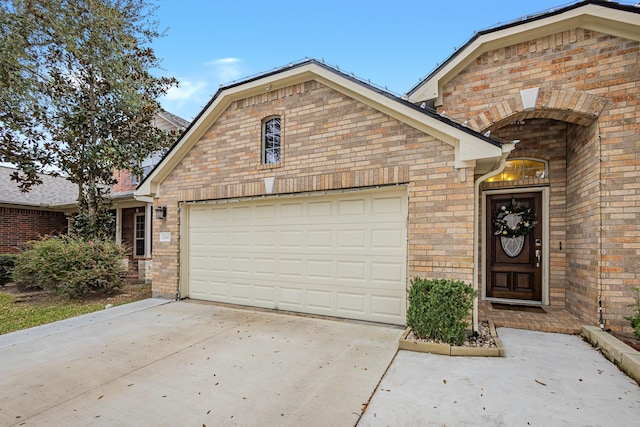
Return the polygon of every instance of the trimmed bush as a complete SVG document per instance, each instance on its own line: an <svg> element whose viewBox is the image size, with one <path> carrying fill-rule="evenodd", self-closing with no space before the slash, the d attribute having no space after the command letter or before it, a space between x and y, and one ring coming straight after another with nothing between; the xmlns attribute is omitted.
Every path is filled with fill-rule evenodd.
<svg viewBox="0 0 640 427"><path fill-rule="evenodd" d="M634 293L634 303L628 306L635 308L632 316L625 316L626 319L629 320L634 331L636 338L640 339L640 287L635 287L631 288Z"/></svg>
<svg viewBox="0 0 640 427"><path fill-rule="evenodd" d="M436 279L428 280L417 277L412 280L409 295L409 305L407 315L407 324L418 338L439 340L452 345L460 345L464 343L468 324L466 320L473 306L473 301L477 293L471 286L461 281L452 279Z"/></svg>
<svg viewBox="0 0 640 427"><path fill-rule="evenodd" d="M8 283L12 281L12 274L16 261L17 255L13 254L0 254L0 286L3 287Z"/></svg>
<svg viewBox="0 0 640 427"><path fill-rule="evenodd" d="M121 260L126 257L124 248L111 241L89 240L62 235L55 237L46 237L39 241L31 242L27 245L27 249L19 255L13 273L13 278L17 285L26 288L41 287L71 298L80 298L90 294L107 293L121 285L126 274L126 269Z"/></svg>

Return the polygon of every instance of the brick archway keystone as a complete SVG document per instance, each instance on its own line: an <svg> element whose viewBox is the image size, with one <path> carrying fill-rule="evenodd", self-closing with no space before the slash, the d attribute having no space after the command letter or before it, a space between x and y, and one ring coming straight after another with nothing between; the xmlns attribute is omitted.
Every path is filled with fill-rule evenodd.
<svg viewBox="0 0 640 427"><path fill-rule="evenodd" d="M605 98L583 92L565 90L550 88L539 88L537 99L533 108L524 109L520 93L516 93L482 112L468 123L469 127L484 131L497 129L508 123L516 121L534 118L544 118L557 120L584 126L590 125L593 121L597 119L605 107L607 102Z"/></svg>

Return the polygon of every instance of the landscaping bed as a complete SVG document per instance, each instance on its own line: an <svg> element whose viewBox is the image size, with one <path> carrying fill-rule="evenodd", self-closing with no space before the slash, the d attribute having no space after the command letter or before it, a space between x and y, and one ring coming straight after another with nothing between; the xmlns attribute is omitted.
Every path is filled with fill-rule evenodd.
<svg viewBox="0 0 640 427"><path fill-rule="evenodd" d="M504 356L504 350L496 332L495 327L492 322L481 322L479 325L479 331L477 335L468 334L463 345L458 346L445 343L438 340L417 338L408 327L401 337L399 343L399 349L404 350L446 355L457 356L471 356L500 357Z"/></svg>

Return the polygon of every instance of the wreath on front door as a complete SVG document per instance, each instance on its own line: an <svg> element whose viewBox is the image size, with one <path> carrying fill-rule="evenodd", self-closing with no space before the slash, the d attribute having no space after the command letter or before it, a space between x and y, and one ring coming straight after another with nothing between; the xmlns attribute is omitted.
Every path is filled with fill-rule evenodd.
<svg viewBox="0 0 640 427"><path fill-rule="evenodd" d="M493 223L495 230L494 235L503 237L512 238L527 235L534 227L537 223L535 214L531 208L521 205L513 197L509 204L500 206L496 211L493 219ZM512 217L518 217L521 219L513 225Z"/></svg>

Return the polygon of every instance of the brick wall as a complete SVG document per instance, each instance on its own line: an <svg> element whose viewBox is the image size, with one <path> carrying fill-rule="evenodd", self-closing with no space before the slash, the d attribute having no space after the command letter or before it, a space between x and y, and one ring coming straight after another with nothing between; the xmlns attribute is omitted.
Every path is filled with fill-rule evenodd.
<svg viewBox="0 0 640 427"><path fill-rule="evenodd" d="M178 208L181 201L237 198L264 194L263 177L277 175L274 193L297 193L383 185L408 184L409 197L408 256L408 277L452 277L471 282L473 267L473 218L473 174L466 170L457 170L454 166L454 151L452 147L317 82L310 81L232 103L161 185L161 197L153 204L168 206L167 219L154 222L154 237L165 230L172 233L171 243L154 242L153 291L155 295L174 296L178 289ZM260 165L261 119L274 114L282 116L282 162L278 167Z"/></svg>
<svg viewBox="0 0 640 427"><path fill-rule="evenodd" d="M551 211L551 302L559 305L564 298L566 306L586 322L593 324L597 321L597 297L602 287L606 326L616 330L630 328L623 316L631 313L628 304L632 302L631 287L640 284L638 261L640 257L640 159L639 50L640 43L578 28L485 52L443 87L443 111L459 121L467 120L470 127L480 130L491 129L493 135L522 140L512 158L526 153L539 158L555 157L550 171ZM540 93L536 108L524 111L518 91L538 86ZM566 130L550 138L546 127L559 129L566 125ZM511 124L519 121L526 122L516 134ZM559 242L566 241L565 253L559 253Z"/></svg>
<svg viewBox="0 0 640 427"><path fill-rule="evenodd" d="M137 184L132 184L132 173L127 170L117 170L113 172L113 177L117 182L113 186L112 193L120 193L133 191L137 188Z"/></svg>
<svg viewBox="0 0 640 427"><path fill-rule="evenodd" d="M29 209L22 209L6 207L0 207L0 253L18 253L23 244L29 241L38 239L46 234L53 235L67 232L68 225L66 217L64 213Z"/></svg>

